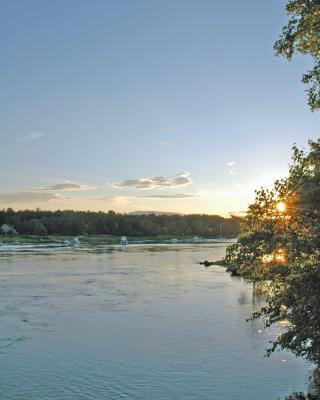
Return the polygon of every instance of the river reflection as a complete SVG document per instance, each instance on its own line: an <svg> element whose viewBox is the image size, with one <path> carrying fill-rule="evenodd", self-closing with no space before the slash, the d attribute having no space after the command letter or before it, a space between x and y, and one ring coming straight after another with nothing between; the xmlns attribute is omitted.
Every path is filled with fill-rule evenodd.
<svg viewBox="0 0 320 400"><path fill-rule="evenodd" d="M317 369L314 369L310 375L308 387L307 389L307 393L301 392L295 392L288 396L286 396L284 400L319 400L320 398L320 370L316 368Z"/></svg>
<svg viewBox="0 0 320 400"><path fill-rule="evenodd" d="M188 245L107 247L63 249L2 253L0 257L0 398L5 400L48 399L185 399L269 400L283 397L289 393L306 389L308 366L288 353L276 353L270 358L263 357L271 339L278 333L277 327L265 332L260 322L245 322L259 304L252 304L252 288L239 278L233 278L218 266L203 268L198 262L205 259L216 260L222 258L226 249L224 244Z"/></svg>

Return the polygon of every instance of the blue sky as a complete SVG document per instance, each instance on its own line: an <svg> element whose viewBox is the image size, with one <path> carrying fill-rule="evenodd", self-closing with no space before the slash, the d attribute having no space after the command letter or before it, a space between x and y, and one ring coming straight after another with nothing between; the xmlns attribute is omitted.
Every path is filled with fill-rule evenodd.
<svg viewBox="0 0 320 400"><path fill-rule="evenodd" d="M210 0L65 1L31 0L25 2L12 0L1 4L0 24L1 78L0 109L0 207L58 209L80 209L128 211L145 210L226 214L231 211L244 210L253 198L254 189L286 174L293 142L305 147L308 138L319 137L319 114L309 112L300 76L311 64L311 59L299 57L290 62L274 56L272 47L287 19L284 9L285 2L277 0L218 1Z"/></svg>

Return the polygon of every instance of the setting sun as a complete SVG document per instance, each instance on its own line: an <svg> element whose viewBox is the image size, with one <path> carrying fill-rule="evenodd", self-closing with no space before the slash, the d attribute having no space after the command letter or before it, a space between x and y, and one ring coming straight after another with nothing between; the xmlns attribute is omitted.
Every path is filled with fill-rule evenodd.
<svg viewBox="0 0 320 400"><path fill-rule="evenodd" d="M276 210L282 213L286 211L286 204L283 202L278 202L276 208L278 209Z"/></svg>

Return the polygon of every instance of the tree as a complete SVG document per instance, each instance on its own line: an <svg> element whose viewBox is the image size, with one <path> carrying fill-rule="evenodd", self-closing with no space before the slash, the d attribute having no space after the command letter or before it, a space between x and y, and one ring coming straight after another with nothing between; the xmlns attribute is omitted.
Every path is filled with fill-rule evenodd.
<svg viewBox="0 0 320 400"><path fill-rule="evenodd" d="M34 225L33 234L39 236L46 236L47 234L47 230L46 228L41 222L35 221Z"/></svg>
<svg viewBox="0 0 320 400"><path fill-rule="evenodd" d="M286 6L287 13L291 16L286 26L284 26L279 39L274 46L277 55L281 55L291 60L294 54L299 53L305 55L311 55L314 64L313 68L306 72L302 77L302 82L308 85L307 93L308 95L308 103L312 111L320 109L320 41L319 37L320 33L320 0L290 0Z"/></svg>
<svg viewBox="0 0 320 400"><path fill-rule="evenodd" d="M281 321L287 325L286 329L275 341L268 354L278 348L289 350L298 356L302 356L320 366L320 140L308 142L310 147L309 152L293 147L293 161L287 178L276 181L273 190L260 189L256 193L256 199L249 207L247 215L242 221L242 231L236 243L228 248L225 260L229 269L254 282L263 282L268 288L267 304L258 312L254 314L253 318L265 317L265 327Z"/></svg>

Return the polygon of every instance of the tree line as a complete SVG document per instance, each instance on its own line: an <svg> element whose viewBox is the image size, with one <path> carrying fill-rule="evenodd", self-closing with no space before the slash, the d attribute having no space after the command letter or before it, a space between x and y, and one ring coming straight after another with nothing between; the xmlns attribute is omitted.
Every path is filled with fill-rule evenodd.
<svg viewBox="0 0 320 400"><path fill-rule="evenodd" d="M140 237L145 236L168 235L180 236L191 235L214 238L221 236L228 238L237 236L239 232L239 222L233 218L226 218L216 215L195 214L191 215L168 214L162 215L151 214L147 215L134 215L117 213L113 211L106 212L78 211L66 210L62 211L25 210L15 211L11 208L0 210L0 225L7 224L12 226L20 235L112 235L119 236L123 235Z"/></svg>

